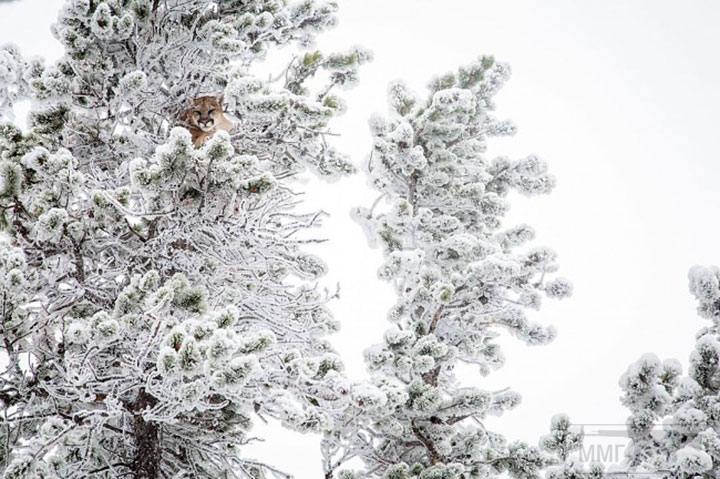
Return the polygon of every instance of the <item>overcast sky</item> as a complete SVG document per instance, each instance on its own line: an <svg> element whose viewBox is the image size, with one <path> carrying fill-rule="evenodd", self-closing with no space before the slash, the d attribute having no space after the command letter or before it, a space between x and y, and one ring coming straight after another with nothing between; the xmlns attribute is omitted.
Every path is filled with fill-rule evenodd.
<svg viewBox="0 0 720 479"><path fill-rule="evenodd" d="M370 145L366 119L374 112L385 112L386 82L401 77L421 92L430 76L447 71L486 53L511 64L514 76L498 97L499 114L512 119L520 127L517 136L492 143L489 153L519 156L535 153L546 159L559 182L554 194L541 198L515 198L511 221L530 223L538 232L538 242L552 247L560 254L561 274L573 280L576 294L568 300L548 304L533 318L557 326L559 338L548 346L529 348L510 339L506 341L507 366L485 379L471 371L462 373L465 383L488 388L510 386L523 394L523 405L492 423L510 437L535 442L555 412L564 411L577 423L623 423L628 413L619 403L618 378L628 365L648 350L686 362L697 331L702 325L687 289L687 269L694 264L720 264L718 214L720 203L718 156L720 152L720 67L716 52L720 41L720 1L604 0L600 1L340 0L340 26L320 38L323 49L339 49L359 44L374 50L375 61L362 71L360 86L348 93L348 112L334 127L342 136L337 142L361 166ZM354 376L363 374L362 349L379 340L387 326L384 313L395 298L389 286L375 279L380 252L368 249L362 231L347 216L351 206L371 204L375 196L361 175L330 185L308 183L308 203L331 213L323 233L330 241L320 250L332 269L326 284L340 283L343 297L332 306L344 329L333 339ZM13 41L26 53L56 58L61 50L48 32L60 0L23 0L0 4L0 43ZM320 476L315 439L283 433L282 440L270 440L256 449L257 456L270 457L300 478Z"/></svg>

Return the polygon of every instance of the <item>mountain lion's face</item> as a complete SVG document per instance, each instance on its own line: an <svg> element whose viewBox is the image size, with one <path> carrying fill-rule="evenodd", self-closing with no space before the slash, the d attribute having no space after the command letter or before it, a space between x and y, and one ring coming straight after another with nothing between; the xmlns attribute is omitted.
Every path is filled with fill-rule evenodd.
<svg viewBox="0 0 720 479"><path fill-rule="evenodd" d="M186 120L187 122L205 132L209 132L214 130L220 118L223 113L222 106L219 99L213 96L199 97L193 100L191 105L186 114Z"/></svg>

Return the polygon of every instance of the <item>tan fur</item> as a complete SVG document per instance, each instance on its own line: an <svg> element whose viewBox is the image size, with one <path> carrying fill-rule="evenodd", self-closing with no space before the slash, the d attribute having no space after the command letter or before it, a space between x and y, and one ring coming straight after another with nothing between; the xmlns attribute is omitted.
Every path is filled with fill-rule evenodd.
<svg viewBox="0 0 720 479"><path fill-rule="evenodd" d="M233 129L234 125L224 114L222 106L222 99L214 96L202 96L192 100L191 106L183 112L181 119L192 136L193 143L197 148L203 144L219 130L230 131Z"/></svg>

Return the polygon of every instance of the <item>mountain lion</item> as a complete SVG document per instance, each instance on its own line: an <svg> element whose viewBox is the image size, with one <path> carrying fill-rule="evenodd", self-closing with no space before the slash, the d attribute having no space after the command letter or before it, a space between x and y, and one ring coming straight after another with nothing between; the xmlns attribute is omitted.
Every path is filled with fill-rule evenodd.
<svg viewBox="0 0 720 479"><path fill-rule="evenodd" d="M224 114L222 106L222 97L210 96L202 96L192 100L190 107L183 113L181 119L185 124L186 128L191 132L194 147L199 147L219 130L227 131L231 131L234 125Z"/></svg>

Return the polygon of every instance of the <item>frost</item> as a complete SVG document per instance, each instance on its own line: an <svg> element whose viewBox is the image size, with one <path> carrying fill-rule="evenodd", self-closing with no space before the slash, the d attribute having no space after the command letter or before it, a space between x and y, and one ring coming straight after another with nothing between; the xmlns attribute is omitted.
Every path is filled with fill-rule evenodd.
<svg viewBox="0 0 720 479"><path fill-rule="evenodd" d="M548 281L545 286L544 290L548 297L561 299L562 298L569 297L572 293L572 284L567 280L563 278L555 278L555 279Z"/></svg>
<svg viewBox="0 0 720 479"><path fill-rule="evenodd" d="M688 446L687 446L677 451L675 461L678 471L683 474L700 474L711 469L712 467L712 459L707 453Z"/></svg>
<svg viewBox="0 0 720 479"><path fill-rule="evenodd" d="M718 292L718 268L712 267L693 266L689 272L690 291L700 304L699 311L701 315L712 320L712 325L704 328L698 333L696 344L690 356L690 368L684 376L680 362L673 359L662 361L654 354L645 354L636 363L631 365L619 381L623 391L622 403L631 411L627 421L630 440L627 471L666 471L673 477L695 477L715 475L720 455L720 445L714 426L720 410L720 402L717 397L720 357L720 344L718 340L717 308Z"/></svg>
<svg viewBox="0 0 720 479"><path fill-rule="evenodd" d="M720 298L720 283L718 279L718 274L715 270L696 265L691 268L688 275L690 292L701 302L711 302Z"/></svg>
<svg viewBox="0 0 720 479"><path fill-rule="evenodd" d="M0 197L10 197L19 195L21 190L23 173L20 165L14 164L7 161L0 161Z"/></svg>
<svg viewBox="0 0 720 479"><path fill-rule="evenodd" d="M13 110L14 103L23 97L28 87L24 79L25 72L29 65L21 56L17 48L13 45L0 46L0 119L6 118L11 119L14 117Z"/></svg>
<svg viewBox="0 0 720 479"><path fill-rule="evenodd" d="M120 81L120 90L123 95L131 95L140 93L147 85L147 75L142 71L134 71L126 74Z"/></svg>
<svg viewBox="0 0 720 479"><path fill-rule="evenodd" d="M352 388L352 400L357 407L362 410L374 410L382 408L387 403L387 398L379 388L368 384L361 384Z"/></svg>
<svg viewBox="0 0 720 479"><path fill-rule="evenodd" d="M332 179L355 171L351 163L328 143L333 121L343 110L341 91L355 83L370 54L359 47L336 53L314 51L307 64L292 60L276 81L251 75L272 49L298 50L298 59L307 53L316 35L336 23L334 3L322 1L168 1L66 0L52 32L66 51L52 64L24 58L15 46L0 47L0 116L6 120L19 100L30 100L29 132L7 123L0 126L0 243L1 342L8 368L3 377L6 391L17 391L3 397L3 457L0 472L14 478L87 477L213 477L246 475L258 478L278 473L275 466L247 459L243 452L255 420L273 420L303 432L328 430L350 397L350 383L325 336L339 327L325 304L334 296L314 283L328 269L321 259L303 250L323 214L302 209L296 177L307 169ZM200 95L223 96L222 109L239 124L233 131L216 133L197 149L182 118L189 104ZM379 389L365 398L368 405L379 401Z"/></svg>
<svg viewBox="0 0 720 479"><path fill-rule="evenodd" d="M487 160L484 146L489 137L513 133L512 124L492 117L492 97L508 76L508 68L485 56L473 64L432 80L427 98L422 99L401 82L392 83L388 91L389 117L374 116L370 121L373 148L368 162L369 182L381 194L371 207L353 209L352 216L362 227L371 245L382 247L384 259L378 270L378 277L391 283L398 297L387 317L395 326L384 334L383 341L364 350L372 383L394 392L384 407L369 409L350 403L335 429L324 438L325 461L332 469L341 467L344 457L360 456L366 476L399 479L424 478L498 477L504 473L517 478L536 477L552 460L548 454L522 443L507 444L501 436L488 431L483 423L487 414L500 414L518 404L518 394L508 391L494 393L463 388L455 371L462 362L484 374L502 365L503 355L495 339L503 330L531 345L548 343L555 336L554 328L528 320L527 310L540 308L542 297L564 298L573 291L569 281L551 276L558 268L554 251L536 246L519 251L534 238L534 231L527 225L501 228L509 208L508 193L513 190L525 194L547 193L555 183L543 161L537 158ZM578 447L579 440L560 444L564 423L553 422L557 445L547 447L557 456Z"/></svg>
<svg viewBox="0 0 720 479"><path fill-rule="evenodd" d="M67 222L69 217L67 211L61 208L52 208L38 217L35 229L35 233L36 237L39 241L58 242L63 234L65 225Z"/></svg>

